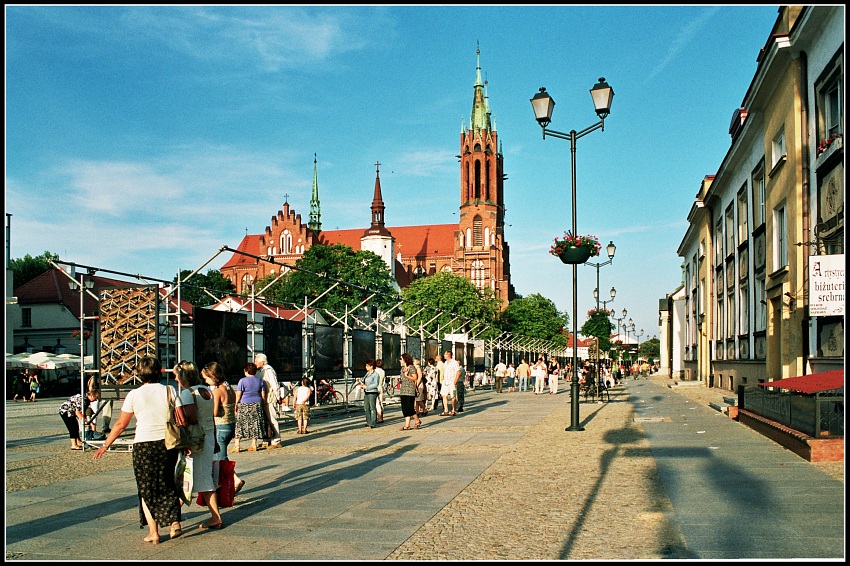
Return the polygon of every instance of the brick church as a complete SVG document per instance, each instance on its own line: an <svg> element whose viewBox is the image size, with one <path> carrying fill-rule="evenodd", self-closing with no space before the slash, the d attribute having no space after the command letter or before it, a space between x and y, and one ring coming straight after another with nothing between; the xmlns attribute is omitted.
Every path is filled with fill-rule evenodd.
<svg viewBox="0 0 850 566"><path fill-rule="evenodd" d="M279 263L293 265L312 244L345 244L356 250L370 250L385 260L400 289L415 280L442 271L463 275L480 289L491 288L506 308L514 293L510 280L509 247L505 239L503 155L491 116L485 82L481 78L479 50L469 127L462 126L460 141L460 182L459 223L388 227L385 222L379 164L376 164L376 177L371 208L371 225L364 229L322 230L317 177L317 163L314 157L314 171L309 220L306 225L286 201L261 234L246 235L238 247L240 251L256 256L267 256ZM276 265L235 252L219 271L233 282L238 292L250 292L250 286L259 279L275 272Z"/></svg>

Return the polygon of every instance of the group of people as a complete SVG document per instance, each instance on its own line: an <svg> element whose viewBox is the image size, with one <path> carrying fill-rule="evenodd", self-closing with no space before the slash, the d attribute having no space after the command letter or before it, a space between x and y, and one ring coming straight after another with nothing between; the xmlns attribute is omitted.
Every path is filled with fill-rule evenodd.
<svg viewBox="0 0 850 566"><path fill-rule="evenodd" d="M466 373L464 368L454 359L451 351L446 351L444 357L439 355L427 359L425 368L421 368L421 362L408 353L403 353L400 359L401 367L399 393L402 414L405 420L401 430L419 429L422 425L422 418L435 409L441 398L443 411L439 416L453 416L463 411ZM366 363L366 374L356 383L364 392L364 412L367 428L374 428L383 421L382 399L384 382L386 377L380 360L369 359Z"/></svg>
<svg viewBox="0 0 850 566"><path fill-rule="evenodd" d="M227 460L228 444L235 439L235 451L239 450L240 440L250 441L249 450L257 450L257 440L268 438L270 447L281 445L276 411L270 411L269 405L279 402L281 393L276 375L263 354L259 354L243 368L244 375L235 387L226 381L222 365L212 361L200 370L192 361L181 361L171 370L179 387L179 394L172 386L161 383L162 366L156 357L141 358L136 369L142 385L128 392L123 404L120 416L101 446L95 451L93 459L101 459L135 417L136 424L133 442L133 468L138 490L140 527L148 527L148 535L142 540L155 544L161 541L160 528L170 527L170 539L182 535L182 487L174 476L181 450L192 459L192 490L198 492L210 512L210 518L199 524L198 529L220 529L223 523L216 492L215 472L219 460ZM186 449L166 449L166 425L176 413L191 421L196 420L204 432L203 446ZM84 398L81 394L74 395L61 406L60 413L71 435L72 449L82 448L79 436L79 421L84 419L87 407L99 398L98 390L90 388ZM310 387L304 395L301 387L296 393L296 411L309 400ZM234 487L237 494L246 482L234 473ZM306 431L306 414L299 421L299 432Z"/></svg>
<svg viewBox="0 0 850 566"><path fill-rule="evenodd" d="M22 400L26 402L37 402L36 396L40 391L40 384L38 376L38 371L35 369L24 369L21 373L15 380L13 386L14 395L12 400L15 402Z"/></svg>

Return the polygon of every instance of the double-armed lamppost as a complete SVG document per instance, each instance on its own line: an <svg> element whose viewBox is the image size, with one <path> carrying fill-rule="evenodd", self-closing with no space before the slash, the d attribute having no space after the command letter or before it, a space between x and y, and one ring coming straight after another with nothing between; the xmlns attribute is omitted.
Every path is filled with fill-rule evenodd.
<svg viewBox="0 0 850 566"><path fill-rule="evenodd" d="M545 87L541 87L531 100L536 119L543 131L544 140L547 134L553 137L570 140L571 162L572 230L572 235L577 236L576 203L576 140L597 129L604 129L604 120L609 114L614 93L612 88L605 82L604 78L600 78L598 83L590 90L596 113L600 120L594 124L580 131L572 130L567 134L546 128L550 124L555 102L546 91ZM572 318L573 328L572 339L573 343L571 393L571 424L565 431L580 431L584 430L579 421L579 389L577 363L577 264L572 264L572 274L573 314Z"/></svg>
<svg viewBox="0 0 850 566"><path fill-rule="evenodd" d="M620 327L621 321L623 321L627 315L627 309L624 308L622 311L622 317L616 318L618 326L617 335L617 340L620 341L620 346L618 349L618 367L622 362L622 348L623 344L620 338Z"/></svg>

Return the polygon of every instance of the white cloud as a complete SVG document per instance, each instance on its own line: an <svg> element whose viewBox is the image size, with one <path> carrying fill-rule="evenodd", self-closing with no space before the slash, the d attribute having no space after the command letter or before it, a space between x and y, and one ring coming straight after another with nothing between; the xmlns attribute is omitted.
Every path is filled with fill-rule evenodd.
<svg viewBox="0 0 850 566"><path fill-rule="evenodd" d="M647 79L652 79L663 71L665 67L677 57L680 51L698 35L702 27L721 9L718 5L713 7L707 7L698 17L687 24L677 35L669 45L667 51L652 71L648 74Z"/></svg>

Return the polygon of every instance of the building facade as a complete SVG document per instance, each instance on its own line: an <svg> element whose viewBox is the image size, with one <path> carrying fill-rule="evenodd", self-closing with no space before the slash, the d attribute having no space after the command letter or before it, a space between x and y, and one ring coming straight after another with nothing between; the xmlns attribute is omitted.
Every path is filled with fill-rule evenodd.
<svg viewBox="0 0 850 566"><path fill-rule="evenodd" d="M510 280L509 246L505 238L504 180L503 157L484 82L481 76L479 51L469 127L463 124L460 139L460 183L459 222L455 224L435 224L415 226L388 226L386 222L379 164L376 164L376 178L372 203L364 203L364 211L371 210L371 225L366 229L322 230L318 184L317 163L314 158L314 173L309 223L305 224L286 201L262 233L245 236L237 249L250 255L234 253L219 270L234 283L238 293L250 293L253 282L275 273L276 265L250 256L265 256L279 264L292 265L312 246L318 244L345 244L356 250L370 250L384 259L400 288L406 287L414 280L441 272L449 272L466 277L479 289L491 289L505 309L514 293Z"/></svg>
<svg viewBox="0 0 850 566"><path fill-rule="evenodd" d="M677 252L683 259L683 298L668 296L668 304L683 300L682 314L662 317L666 324L682 326L683 379L702 379L707 385L733 391L739 386L798 376L833 367L843 367L843 73L843 6L782 6L767 42L759 54L757 71L740 107L734 111L729 130L731 145L717 172L702 181L688 216L689 226ZM811 289L810 271L814 265L841 264L840 289L829 289L829 309L814 307L821 297ZM669 356L674 346L667 343Z"/></svg>

